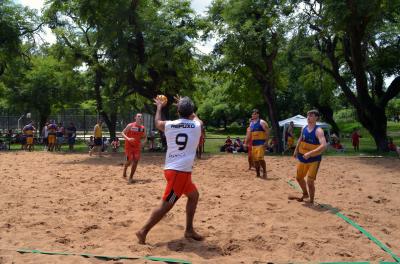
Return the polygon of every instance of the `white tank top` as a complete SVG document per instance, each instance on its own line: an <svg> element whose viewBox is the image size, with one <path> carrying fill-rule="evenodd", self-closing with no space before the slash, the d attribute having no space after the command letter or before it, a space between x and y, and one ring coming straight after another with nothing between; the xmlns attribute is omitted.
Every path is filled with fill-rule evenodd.
<svg viewBox="0 0 400 264"><path fill-rule="evenodd" d="M194 160L201 133L201 126L200 122L186 119L179 119L172 121L167 121L165 125L165 134L167 142L168 149L167 150L165 164L165 170L169 169L174 170L186 172L191 172L193 167Z"/></svg>

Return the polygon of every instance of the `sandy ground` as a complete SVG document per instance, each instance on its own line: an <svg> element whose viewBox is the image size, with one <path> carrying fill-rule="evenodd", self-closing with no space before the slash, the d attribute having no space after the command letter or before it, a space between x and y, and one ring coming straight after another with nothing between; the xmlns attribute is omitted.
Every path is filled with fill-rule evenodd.
<svg viewBox="0 0 400 264"><path fill-rule="evenodd" d="M15 249L23 248L62 252L87 253L104 255L143 256L147 255L185 259L194 263L238 263L344 261L364 261L393 260L390 256L354 228L329 211L287 199L289 194L298 194L286 184L288 179L294 179L296 161L288 157L267 157L269 180L256 179L254 171L248 171L246 156L230 154L206 157L196 162L193 177L201 195L195 220L196 229L207 237L202 243L183 239L186 198L181 198L171 212L148 234L147 245L139 245L134 234L148 218L153 208L159 204L165 185L162 169L164 159L163 155L145 154L139 165L136 176L138 182L129 186L122 177L123 156L119 154L101 158L88 156L84 154L52 154L41 152L18 152L6 153L2 152L0 158L0 263L105 263L100 260L75 256L53 256L15 253ZM387 158L326 157L322 162L317 180L316 202L332 205L362 226L400 256L400 160ZM107 263L151 263L140 259L112 261Z"/></svg>

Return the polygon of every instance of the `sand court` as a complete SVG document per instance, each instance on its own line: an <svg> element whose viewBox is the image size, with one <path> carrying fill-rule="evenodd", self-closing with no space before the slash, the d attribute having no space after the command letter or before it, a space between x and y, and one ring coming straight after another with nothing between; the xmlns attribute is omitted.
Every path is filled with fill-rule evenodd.
<svg viewBox="0 0 400 264"><path fill-rule="evenodd" d="M123 154L101 157L90 157L85 154L59 154L40 152L0 153L0 263L105 263L100 260L75 256L52 256L33 254L19 254L13 250L20 248L37 249L47 251L85 253L114 256L155 256L184 259L196 263L310 262L325 261L393 261L392 257L350 225L325 208L313 207L287 199L288 195L297 193L286 181L295 179L296 161L290 157L266 157L269 180L256 179L254 171L248 171L247 156L230 154L209 156L195 162L193 180L200 192L200 199L195 218L195 229L207 237L202 243L184 239L186 197L181 198L170 212L147 236L147 245L139 245L134 234L146 221L154 207L159 204L165 185L162 170L164 154L144 154L138 166L135 184L128 185L122 177ZM394 158L324 157L316 181L316 202L334 207L364 228L396 254L400 256L400 161ZM146 259L120 260L114 263L152 263Z"/></svg>

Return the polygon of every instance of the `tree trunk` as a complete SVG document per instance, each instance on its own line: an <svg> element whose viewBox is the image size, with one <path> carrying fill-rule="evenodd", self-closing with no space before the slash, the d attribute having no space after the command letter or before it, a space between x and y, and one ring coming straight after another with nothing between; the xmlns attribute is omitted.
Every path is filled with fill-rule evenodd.
<svg viewBox="0 0 400 264"><path fill-rule="evenodd" d="M116 112L112 112L110 115L110 125L108 126L110 134L110 139L114 139L116 136L116 128L117 118L117 114Z"/></svg>
<svg viewBox="0 0 400 264"><path fill-rule="evenodd" d="M384 108L376 107L372 109L368 109L364 104L363 107L356 109L360 123L368 130L374 139L378 151L386 152L389 151L388 145L387 130L387 119Z"/></svg>
<svg viewBox="0 0 400 264"><path fill-rule="evenodd" d="M279 123L279 117L275 93L275 88L270 84L264 84L264 98L267 103L269 116L270 120L271 120L272 130L274 137L276 137L278 145L277 146L277 153L279 153L283 152L283 147L282 134L280 130Z"/></svg>
<svg viewBox="0 0 400 264"><path fill-rule="evenodd" d="M37 130L39 134L41 137L42 129L47 121L48 121L48 117L49 117L51 112L50 107L51 106L43 105L38 109L39 115L39 124L36 125L38 125Z"/></svg>
<svg viewBox="0 0 400 264"><path fill-rule="evenodd" d="M39 132L39 136L41 136L43 132L42 129L47 121L48 117L48 114L44 114L40 113L39 123L38 126L40 127L37 127L37 131Z"/></svg>

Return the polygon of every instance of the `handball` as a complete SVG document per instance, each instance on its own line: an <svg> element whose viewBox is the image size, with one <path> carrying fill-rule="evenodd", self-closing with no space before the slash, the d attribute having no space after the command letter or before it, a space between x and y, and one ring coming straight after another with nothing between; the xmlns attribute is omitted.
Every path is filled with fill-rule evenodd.
<svg viewBox="0 0 400 264"><path fill-rule="evenodd" d="M163 105L167 104L168 100L166 96L164 95L157 95L157 97L156 98L161 101L162 101Z"/></svg>

